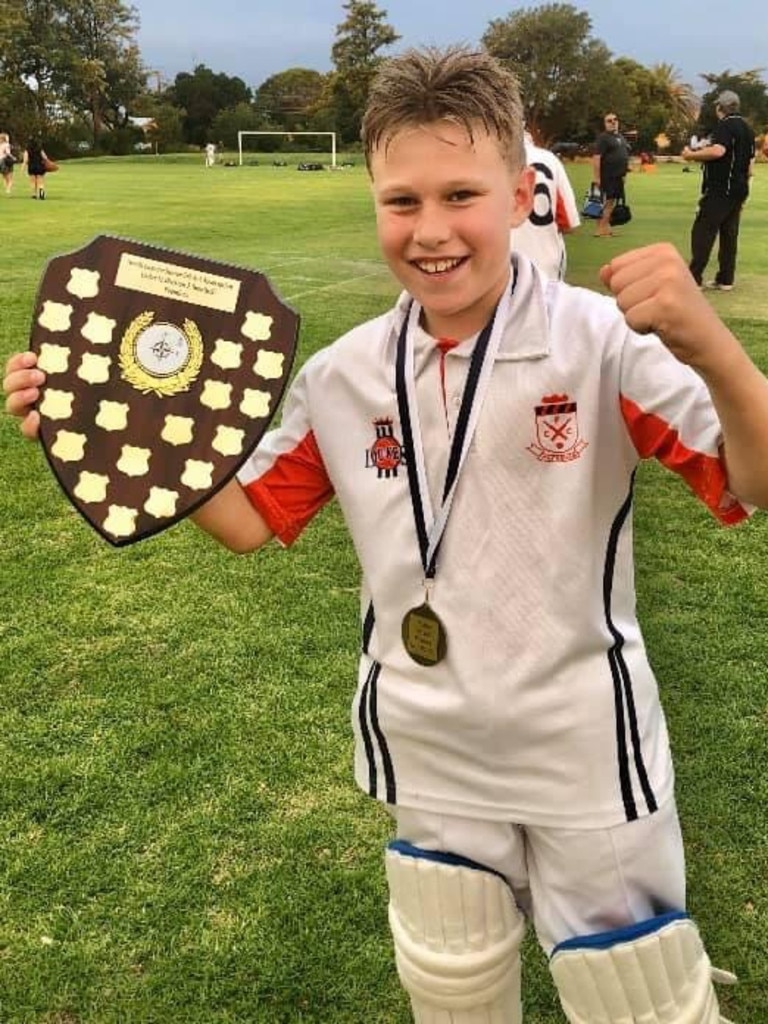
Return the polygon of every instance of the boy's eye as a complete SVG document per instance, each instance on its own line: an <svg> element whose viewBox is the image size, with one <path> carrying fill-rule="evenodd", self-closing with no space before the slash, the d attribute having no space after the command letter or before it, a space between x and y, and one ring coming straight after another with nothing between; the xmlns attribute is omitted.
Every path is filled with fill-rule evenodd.
<svg viewBox="0 0 768 1024"><path fill-rule="evenodd" d="M389 196L385 201L385 205L396 207L408 207L414 204L416 201L413 196L403 195Z"/></svg>
<svg viewBox="0 0 768 1024"><path fill-rule="evenodd" d="M457 190L451 193L449 197L451 202L465 202L473 198L475 194L471 189L463 189L461 190Z"/></svg>

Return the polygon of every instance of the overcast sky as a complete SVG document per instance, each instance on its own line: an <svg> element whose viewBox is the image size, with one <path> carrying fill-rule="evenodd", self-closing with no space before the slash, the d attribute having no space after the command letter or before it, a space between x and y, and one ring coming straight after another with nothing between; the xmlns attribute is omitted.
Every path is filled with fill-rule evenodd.
<svg viewBox="0 0 768 1024"><path fill-rule="evenodd" d="M146 65L162 74L165 85L180 71L190 71L201 62L216 72L240 77L254 89L272 75L296 66L325 72L331 69L330 54L336 28L346 17L341 0L132 0L142 22L137 39ZM669 62L679 70L681 78L701 94L708 87L699 76L701 72L741 71L768 66L768 5L765 0L735 0L724 9L695 0L590 0L584 4L574 0L572 5L592 16L592 36L603 41L615 56L629 56L646 65ZM534 1L516 5L499 0L474 0L468 4L443 0L384 0L377 6L387 12L387 20L403 38L389 53L414 44L477 43L492 19L507 17L514 9L539 6Z"/></svg>

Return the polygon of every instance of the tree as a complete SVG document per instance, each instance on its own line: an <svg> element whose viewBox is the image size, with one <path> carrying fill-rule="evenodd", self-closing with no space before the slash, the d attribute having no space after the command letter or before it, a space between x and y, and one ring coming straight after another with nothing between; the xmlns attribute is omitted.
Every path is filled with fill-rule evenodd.
<svg viewBox="0 0 768 1024"><path fill-rule="evenodd" d="M666 109L668 117L662 131L670 140L676 151L687 143L699 114L700 103L691 86L679 80L679 72L671 64L661 63L652 66L651 71L654 81L655 93L660 99Z"/></svg>
<svg viewBox="0 0 768 1024"><path fill-rule="evenodd" d="M388 13L367 0L349 0L341 6L348 12L346 18L337 28L331 54L336 70L329 78L326 102L335 112L336 130L340 132L343 142L353 142L359 139L361 122L371 80L382 58L379 52L401 38L385 20Z"/></svg>
<svg viewBox="0 0 768 1024"><path fill-rule="evenodd" d="M481 41L491 54L505 62L516 74L520 82L527 125L534 137L544 144L563 138L585 139L591 137L605 110L620 108L627 98L627 90L605 44L590 37L591 17L569 4L551 3L534 8L518 10L503 19L492 20Z"/></svg>
<svg viewBox="0 0 768 1024"><path fill-rule="evenodd" d="M628 91L629 103L627 107L620 110L623 120L630 123L636 132L633 142L638 150L654 150L658 136L666 136L675 148L679 148L682 142L690 136L698 111L698 103L690 86L679 82L679 74L672 65L663 63L648 68L629 58L621 57L614 62L622 76Z"/></svg>
<svg viewBox="0 0 768 1024"><path fill-rule="evenodd" d="M4 0L0 15L0 78L3 95L12 97L11 126L19 134L41 133L48 137L60 130L61 135L73 120L87 117L96 135L104 124L117 125L135 96L144 88L144 75L134 38L138 23L134 9L117 0Z"/></svg>
<svg viewBox="0 0 768 1024"><path fill-rule="evenodd" d="M137 99L133 114L140 117L147 117L152 119L152 124L145 132L145 137L158 152L171 152L180 148L183 141L183 113L179 108L168 102L162 94L147 92Z"/></svg>
<svg viewBox="0 0 768 1024"><path fill-rule="evenodd" d="M316 71L303 68L292 68L269 77L257 90L254 102L259 113L268 119L275 128L289 131L294 130L310 130L315 126L311 124L312 115L322 96L325 83L325 76Z"/></svg>
<svg viewBox="0 0 768 1024"><path fill-rule="evenodd" d="M711 88L703 95L701 116L702 126L705 130L712 130L718 121L715 111L716 99L720 92L727 90L734 91L740 98L740 112L758 134L762 132L768 120L768 88L762 78L762 74L765 69L760 68L741 72L732 72L729 68L717 74L703 72L701 76Z"/></svg>
<svg viewBox="0 0 768 1024"><path fill-rule="evenodd" d="M32 134L48 134L57 105L57 89L63 79L62 69L65 61L65 46L61 29L65 16L63 0L7 0L0 8L0 67L2 74L3 92L11 106L6 123L11 133L25 138Z"/></svg>
<svg viewBox="0 0 768 1024"><path fill-rule="evenodd" d="M280 131L280 126L273 125L270 120L250 103L241 103L236 106L220 111L214 120L211 129L212 139L227 149L233 150L238 148L238 131L244 131L271 130L274 126ZM274 137L269 143L269 147L274 147L275 143Z"/></svg>
<svg viewBox="0 0 768 1024"><path fill-rule="evenodd" d="M208 141L216 141L212 136L212 124L221 111L235 107L241 103L250 103L252 98L251 91L239 77L232 77L222 73L215 73L203 64L198 64L192 73L184 72L177 75L169 93L169 100L184 110L184 135L187 142L201 147Z"/></svg>
<svg viewBox="0 0 768 1024"><path fill-rule="evenodd" d="M72 109L89 114L95 144L105 127L112 129L124 126L131 106L145 87L146 75L134 37L139 25L135 9L124 5L120 0L68 0L68 9L63 32L68 57L61 71L64 78L61 91Z"/></svg>

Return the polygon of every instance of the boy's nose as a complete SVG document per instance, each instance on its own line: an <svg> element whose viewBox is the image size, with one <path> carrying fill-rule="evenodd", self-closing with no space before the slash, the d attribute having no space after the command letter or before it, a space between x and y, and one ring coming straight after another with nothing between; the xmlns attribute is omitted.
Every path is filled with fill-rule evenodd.
<svg viewBox="0 0 768 1024"><path fill-rule="evenodd" d="M425 204L419 212L413 232L413 241L425 248L433 249L445 243L450 237L450 226L444 212L435 204Z"/></svg>

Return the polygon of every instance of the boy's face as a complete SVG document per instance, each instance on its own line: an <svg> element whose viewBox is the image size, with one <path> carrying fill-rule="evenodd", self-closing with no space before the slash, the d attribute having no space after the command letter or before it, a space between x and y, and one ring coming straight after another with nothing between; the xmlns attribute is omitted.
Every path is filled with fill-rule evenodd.
<svg viewBox="0 0 768 1024"><path fill-rule="evenodd" d="M407 291L423 306L426 330L434 336L462 340L482 330L505 287L510 275L510 229L524 222L532 209L534 173L530 168L513 171L502 156L497 140L478 126L472 143L464 130L448 121L403 130L372 152L370 161L380 246L390 268Z"/></svg>

